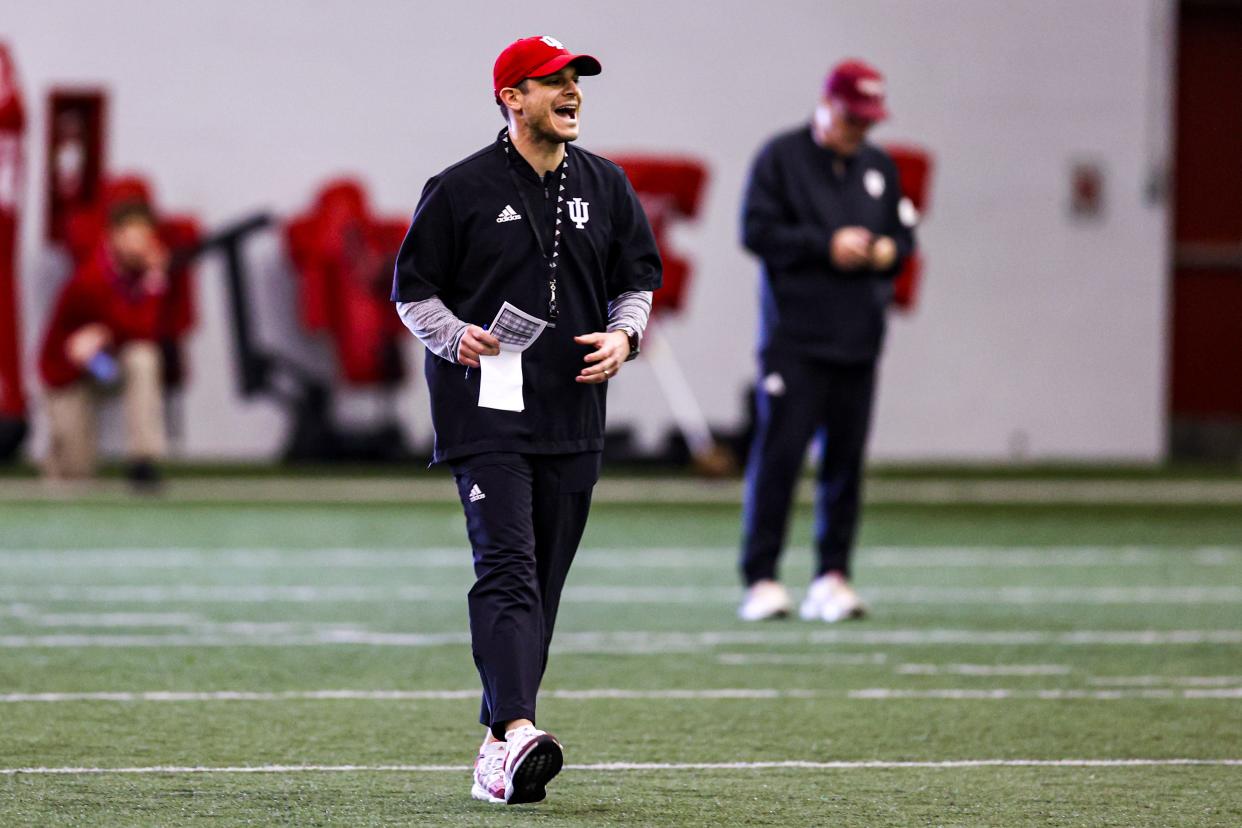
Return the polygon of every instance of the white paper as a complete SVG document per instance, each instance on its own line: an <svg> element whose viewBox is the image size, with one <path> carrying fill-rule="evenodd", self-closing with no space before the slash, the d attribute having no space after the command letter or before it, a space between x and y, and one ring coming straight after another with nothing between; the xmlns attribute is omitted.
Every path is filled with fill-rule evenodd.
<svg viewBox="0 0 1242 828"><path fill-rule="evenodd" d="M548 324L545 320L540 319L521 310L506 301L502 305L496 316L486 330L501 341L500 347L502 351L524 351L539 337Z"/></svg>
<svg viewBox="0 0 1242 828"><path fill-rule="evenodd" d="M524 410L522 360L522 352L535 342L547 326L547 322L531 315L505 301L487 330L500 340L500 353L495 356L480 355L480 389L478 406L502 410L520 412Z"/></svg>
<svg viewBox="0 0 1242 828"><path fill-rule="evenodd" d="M495 409L520 412L524 410L522 361L522 352L518 350L501 350L497 356L480 355L479 359L481 370L478 406Z"/></svg>

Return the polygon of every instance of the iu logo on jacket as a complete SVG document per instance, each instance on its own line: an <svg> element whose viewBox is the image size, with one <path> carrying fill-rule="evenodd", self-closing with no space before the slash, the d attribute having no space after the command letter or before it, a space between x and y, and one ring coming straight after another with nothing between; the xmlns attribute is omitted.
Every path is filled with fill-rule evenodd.
<svg viewBox="0 0 1242 828"><path fill-rule="evenodd" d="M585 223L589 221L589 202L583 202L580 197L575 197L568 202L568 212L570 220L574 223L577 229L584 229Z"/></svg>

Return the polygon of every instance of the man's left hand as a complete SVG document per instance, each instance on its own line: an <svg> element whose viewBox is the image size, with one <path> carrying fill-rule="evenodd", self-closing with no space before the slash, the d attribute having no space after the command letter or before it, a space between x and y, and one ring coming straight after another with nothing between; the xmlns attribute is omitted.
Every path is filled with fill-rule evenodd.
<svg viewBox="0 0 1242 828"><path fill-rule="evenodd" d="M897 250L895 241L889 237L881 236L872 241L870 253L870 263L872 268L878 270L886 270L892 267L897 257Z"/></svg>
<svg viewBox="0 0 1242 828"><path fill-rule="evenodd" d="M630 350L629 336L623 329L609 332L598 332L581 335L574 338L578 344L595 346L596 350L585 356L584 361L588 364L575 379L578 383L596 384L604 382L616 376L622 365L629 356Z"/></svg>

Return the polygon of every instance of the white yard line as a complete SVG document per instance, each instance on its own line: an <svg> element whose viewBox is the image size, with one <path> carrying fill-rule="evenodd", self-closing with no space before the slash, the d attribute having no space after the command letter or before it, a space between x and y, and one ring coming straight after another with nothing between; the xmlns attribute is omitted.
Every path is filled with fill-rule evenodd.
<svg viewBox="0 0 1242 828"><path fill-rule="evenodd" d="M1026 587L1018 586L957 588L949 587L889 587L859 588L864 597L883 603L921 605L954 604L1084 604L1097 605L1120 604L1175 604L1242 603L1242 586L1197 586L1074 587Z"/></svg>
<svg viewBox="0 0 1242 828"><path fill-rule="evenodd" d="M911 605L1010 604L1033 605L1057 604L1092 605L1140 604L1189 605L1242 603L1242 586L1199 586L1077 587L861 587L859 591L863 597L877 603ZM577 585L566 589L563 600L573 603L610 604L701 604L734 603L739 599L739 589L734 587L656 586L607 586Z"/></svg>
<svg viewBox="0 0 1242 828"><path fill-rule="evenodd" d="M458 568L468 571L470 567L470 552L468 548L420 548L398 549L346 548L309 549L228 547L116 548L43 549L31 548L0 550L0 566L36 569L77 569L127 567L147 569L285 569L293 565L311 569L339 568L350 569Z"/></svg>
<svg viewBox="0 0 1242 828"><path fill-rule="evenodd" d="M1230 480L1084 480L1064 479L1034 480L991 479L969 480L879 480L868 482L867 501L874 503L946 503L1117 504L1186 505L1242 503L1242 482ZM807 495L803 486L802 498Z"/></svg>
<svg viewBox="0 0 1242 828"><path fill-rule="evenodd" d="M929 761L896 761L874 760L846 761L810 761L798 760L714 763L652 763L620 762L566 765L566 770L588 772L710 771L749 770L870 770L1012 768L1112 768L1169 767L1242 767L1242 759L1152 758L1098 759L972 759ZM365 773L400 773L415 774L468 773L469 765L272 765L235 766L64 767L0 768L0 775L85 775L108 774L141 775L222 774Z"/></svg>
<svg viewBox="0 0 1242 828"><path fill-rule="evenodd" d="M939 675L943 674L990 677L1008 677L1031 676L1066 675L1073 671L1069 665L1051 664L948 664L944 665L920 663L916 664L896 664L894 672L901 675Z"/></svg>
<svg viewBox="0 0 1242 828"><path fill-rule="evenodd" d="M824 666L872 666L885 664L888 657L886 653L852 654L826 653L816 655L776 654L720 653L716 660L721 664L733 666L770 665Z"/></svg>
<svg viewBox="0 0 1242 828"><path fill-rule="evenodd" d="M45 693L12 693L0 695L0 703L131 702L205 702L228 701L264 702L297 700L426 701L477 699L481 695L478 689L453 690L330 690L269 692L249 691L180 692L176 691ZM638 690L618 688L544 690L540 698L578 701L607 700L757 700L814 698L825 694L815 690L746 688Z"/></svg>
<svg viewBox="0 0 1242 828"><path fill-rule="evenodd" d="M1177 686L1184 687L1218 687L1230 685L1242 685L1242 676L1211 676L1144 675L1140 676L1087 676L1087 682L1095 686L1124 687Z"/></svg>
<svg viewBox="0 0 1242 828"><path fill-rule="evenodd" d="M655 632L649 631L565 632L558 635L553 646L557 652L627 654L694 653L717 647L747 645L822 645L831 644L881 646L1123 646L1242 645L1242 629L1118 630L1052 631L1048 630L994 631L959 629L863 629L855 627L781 632L747 631ZM116 634L0 635L0 649L83 647L115 648L119 647L340 646L440 647L469 644L467 632L418 633L404 632L379 632L353 627L327 628L281 623L266 624L230 623L208 626L205 630L168 634Z"/></svg>
<svg viewBox="0 0 1242 828"><path fill-rule="evenodd" d="M42 613L29 608L24 612L12 615L26 624L44 628L86 628L90 629L109 628L169 628L203 626L209 622L203 616L185 613L150 613L136 612L114 613Z"/></svg>
<svg viewBox="0 0 1242 828"><path fill-rule="evenodd" d="M68 634L33 636L8 635L0 636L0 648L20 649L33 648L227 647L246 646L281 647L343 645L421 647L455 646L469 644L469 633L417 633L385 634L354 630L326 630L303 632L273 633L259 628L250 632L234 629L219 632L205 631L165 634Z"/></svg>
<svg viewBox="0 0 1242 828"><path fill-rule="evenodd" d="M160 585L128 584L103 586L68 584L0 586L0 600L25 602L120 603L151 604L178 603L331 603L370 603L378 601L425 602L430 601L463 602L464 589L453 595L453 588L435 588L406 585L380 586L339 584L323 585L200 585L194 584Z"/></svg>
<svg viewBox="0 0 1242 828"><path fill-rule="evenodd" d="M1006 688L944 688L921 690L898 688L869 688L842 692L807 689L745 688L670 689L648 690L621 688L557 689L540 692L540 698L568 701L627 700L652 701L713 700L770 700L847 698L853 700L950 700L969 701L1036 700L1050 701L1077 700L1111 701L1156 699L1207 700L1242 700L1242 686L1201 688L1084 689L1060 688L1026 690ZM0 704L40 703L45 704L90 702L135 703L340 701L450 701L478 699L478 689L429 690L338 690L295 691L125 691L14 693L0 694Z"/></svg>
<svg viewBox="0 0 1242 828"><path fill-rule="evenodd" d="M1229 687L1208 689L1160 689L1103 690L1057 689L1037 690L950 688L916 690L893 688L872 688L849 691L848 698L855 700L1043 700L1051 701L1080 700L1112 701L1142 699L1225 700L1242 699L1242 687Z"/></svg>
<svg viewBox="0 0 1242 828"><path fill-rule="evenodd" d="M855 553L859 567L934 568L953 568L1138 567L1166 565L1171 561L1204 566L1221 566L1242 563L1242 548L1233 546L1200 546L1188 547L1135 545L1117 546L1034 546L880 546L862 547Z"/></svg>
<svg viewBox="0 0 1242 828"><path fill-rule="evenodd" d="M394 549L360 548L322 548L314 549L229 547L117 548L38 549L30 548L0 549L0 567L43 569L115 568L172 569L190 568L285 569L291 567L361 569L413 569L446 568L470 570L469 549L450 547ZM1182 565L1215 566L1242 564L1242 546L1167 547L1129 546L979 547L941 546L883 546L859 548L857 558L860 567L935 568L976 568L1158 566L1174 561ZM627 569L637 566L655 568L688 568L721 565L732 566L737 554L736 547L645 547L620 549L589 547L579 551L574 568Z"/></svg>
<svg viewBox="0 0 1242 828"><path fill-rule="evenodd" d="M914 480L873 477L866 482L865 495L867 503L887 503L1180 504L1242 504L1242 481L1201 479L1171 480L1053 478L1017 480L1011 478L943 479ZM171 503L218 502L431 504L457 505L457 494L446 474L442 477L392 478L252 478L176 478L169 480L162 499ZM741 481L709 481L687 478L625 478L605 475L594 491L597 503L741 504ZM80 485L49 485L36 479L0 479L0 502L92 502L132 504L134 500L122 480L95 481ZM803 480L795 492L798 503L810 503L814 492L813 481Z"/></svg>
<svg viewBox="0 0 1242 828"><path fill-rule="evenodd" d="M54 584L9 585L0 587L0 601L31 603L150 604L208 603L212 604L329 603L462 603L465 585L432 586L335 584L235 585L176 584L172 585L123 584L113 585ZM984 605L1190 605L1242 603L1242 586L1201 585L1187 586L1081 587L861 587L863 598L880 604L926 606L975 604ZM719 605L736 603L742 591L738 586L680 586L658 585L628 586L580 584L566 588L563 603L642 605L653 604Z"/></svg>

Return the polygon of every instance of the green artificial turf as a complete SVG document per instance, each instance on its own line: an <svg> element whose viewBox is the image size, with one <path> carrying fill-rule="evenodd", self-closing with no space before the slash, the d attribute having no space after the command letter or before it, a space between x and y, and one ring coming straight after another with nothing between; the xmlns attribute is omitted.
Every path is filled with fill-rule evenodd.
<svg viewBox="0 0 1242 828"><path fill-rule="evenodd" d="M737 505L597 504L566 593L539 720L566 744L567 768L543 804L507 809L470 801L468 767L480 735L464 610L471 575L459 508L448 504L349 505L135 502L0 502L0 772L0 825L749 825L1230 826L1242 823L1242 765L1069 767L599 768L602 763L939 762L962 760L1238 760L1242 754L1242 513L1237 505L874 505L866 513L856 579L875 609L868 621L830 627L793 620L749 626L735 620ZM272 699L11 700L14 693L288 693ZM809 575L810 514L798 512L784 571L796 593ZM424 691L419 698L307 698L323 691ZM590 689L655 693L657 698L575 698ZM137 773L13 773L28 769L148 769ZM953 694L952 698L876 698L874 691ZM758 698L701 698L720 690L749 691ZM287 766L259 774L222 770ZM206 772L150 772L169 765Z"/></svg>

